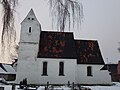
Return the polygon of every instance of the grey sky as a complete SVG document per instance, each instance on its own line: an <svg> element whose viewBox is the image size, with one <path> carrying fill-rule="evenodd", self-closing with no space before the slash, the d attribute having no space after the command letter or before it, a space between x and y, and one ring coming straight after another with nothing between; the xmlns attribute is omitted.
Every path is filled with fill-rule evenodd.
<svg viewBox="0 0 120 90"><path fill-rule="evenodd" d="M120 58L120 54L117 49L120 45L117 43L120 42L120 9L120 0L78 0L82 2L84 9L84 19L81 28L81 30L77 30L77 28L74 32L75 36L75 38L86 39L93 39L98 40L103 57L106 63L107 60L105 59L108 58L108 62L110 62L117 63ZM48 29L48 30L52 29L51 26L51 19L49 13L49 7L47 3L47 0L19 0L19 4L17 8L17 9L16 25L19 33L20 28L20 23L25 17L32 7L38 19L41 24L43 29Z"/></svg>

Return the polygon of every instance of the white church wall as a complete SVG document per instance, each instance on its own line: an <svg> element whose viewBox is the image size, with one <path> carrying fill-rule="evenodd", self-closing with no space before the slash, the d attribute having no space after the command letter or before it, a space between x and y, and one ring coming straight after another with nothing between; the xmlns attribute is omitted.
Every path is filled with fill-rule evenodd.
<svg viewBox="0 0 120 90"><path fill-rule="evenodd" d="M31 43L35 42L33 43L38 43L39 41L40 36L41 26L36 17L32 9L30 11L24 20L22 21L21 26L20 42L33 42ZM28 29L31 28L31 30Z"/></svg>
<svg viewBox="0 0 120 90"><path fill-rule="evenodd" d="M24 22L22 23L21 28L21 35L23 36L20 36L20 42L31 42L38 43L40 37L40 33L41 27L40 29L40 24L36 21L37 22L32 23L34 22L26 22L28 23ZM31 27L31 32L29 32L29 28Z"/></svg>
<svg viewBox="0 0 120 90"><path fill-rule="evenodd" d="M102 71L104 70L99 70L104 66L102 65L87 65L79 64L77 67L77 73L76 71L77 75L76 74L77 78L76 76L76 82L82 84L111 84L111 78L108 71L106 70ZM92 67L92 76L87 76L87 67L90 66Z"/></svg>
<svg viewBox="0 0 120 90"><path fill-rule="evenodd" d="M33 60L37 57L37 55L38 49L38 47L39 49L38 44L22 43L20 43L19 52L18 59L21 60L30 60L28 61Z"/></svg>
<svg viewBox="0 0 120 90"><path fill-rule="evenodd" d="M44 58L40 58L37 60L41 62L39 63L42 64L45 60L48 64L48 76L44 76L40 76L39 79L40 82L38 83L46 83L47 81L51 83L52 84L66 84L69 80L71 82L75 82L75 73L76 59L52 59ZM64 76L59 76L59 62L64 62ZM42 65L40 65L38 66L41 66L41 68L42 69ZM41 70L41 75L42 75L42 70Z"/></svg>
<svg viewBox="0 0 120 90"><path fill-rule="evenodd" d="M35 61L36 60L31 61L27 61L23 60L19 61L18 65L18 69L16 70L18 70L17 74L16 83L19 83L22 79L27 78L28 82L28 83L33 84L46 84L48 82L51 84L67 84L69 80L72 84L72 82L75 82L75 73L76 59L51 59L39 58ZM59 62L62 62L60 61L64 62L64 76L59 76ZM45 60L48 64L47 68L47 72L48 76L42 76L42 73L43 65L42 65Z"/></svg>
<svg viewBox="0 0 120 90"><path fill-rule="evenodd" d="M39 42L41 29L40 23L38 21L32 9L30 11L24 20L22 21L21 26L21 30L20 41L19 46L18 59L19 61L23 60L27 60L31 61L29 60L34 60L37 56L39 46ZM29 29L30 27L30 31Z"/></svg>
<svg viewBox="0 0 120 90"><path fill-rule="evenodd" d="M38 76L40 76L40 69L38 69L39 64L38 66L39 63L38 62L33 60L34 61L30 61L26 60L28 61L22 60L20 61L18 61L17 69L16 82L16 83L20 83L20 81L21 81L26 78L27 78L28 83L33 84L37 84L38 82Z"/></svg>

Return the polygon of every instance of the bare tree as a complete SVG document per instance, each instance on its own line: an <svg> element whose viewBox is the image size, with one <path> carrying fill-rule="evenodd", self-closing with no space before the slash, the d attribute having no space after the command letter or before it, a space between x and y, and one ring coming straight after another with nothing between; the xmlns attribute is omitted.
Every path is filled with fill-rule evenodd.
<svg viewBox="0 0 120 90"><path fill-rule="evenodd" d="M14 16L15 8L18 2L18 0L0 0L0 4L2 7L2 11L3 15L2 20L2 31L1 42L2 48L1 46L1 51L2 59L6 60L5 61L10 59L11 55L10 57L11 53L11 48L13 48L13 47L16 43L15 44L16 36L16 31L14 27Z"/></svg>
<svg viewBox="0 0 120 90"><path fill-rule="evenodd" d="M70 30L72 24L73 28L77 24L78 28L81 23L81 21L83 17L83 7L81 3L80 3L76 0L48 0L50 5L51 13L53 17L52 18L54 25L57 26L58 31L59 31L63 32L68 24L69 30ZM3 18L2 22L3 24L2 35L1 40L2 46L5 46L6 42L9 50L11 46L9 45L14 42L16 38L16 34L14 26L14 16L15 8L18 3L18 0L0 0L0 4L2 5L3 14Z"/></svg>
<svg viewBox="0 0 120 90"><path fill-rule="evenodd" d="M68 24L69 29L70 31L71 25L72 25L74 29L74 25L77 24L78 29L79 27L79 26L81 23L81 21L83 17L83 7L81 3L80 3L76 0L49 0L50 7L52 16L53 23L55 23L52 25L57 26L57 30L61 31L63 32Z"/></svg>
<svg viewBox="0 0 120 90"><path fill-rule="evenodd" d="M69 28L69 30L72 22L73 28L76 23L79 28L80 23L81 25L81 20L83 17L83 7L81 3L80 3L76 0L48 0L50 5L51 13L53 17L53 21L58 21L57 22L57 29L61 31L64 31L65 28L68 23ZM2 38L2 43L4 43L4 37L6 37L5 35L7 34L9 40L15 35L14 22L14 15L15 7L18 3L18 0L0 0L0 2L3 8L3 14L4 12L3 19L3 23ZM52 22L54 23L56 22Z"/></svg>
<svg viewBox="0 0 120 90"><path fill-rule="evenodd" d="M2 40L2 44L4 44L4 40L7 36L8 37L7 40L8 38L8 43L11 42L11 38L14 37L15 39L16 35L15 37L16 33L15 35L14 22L14 16L15 6L17 5L18 1L19 0L0 0L0 4L1 4L3 8L2 7L3 11L3 14L4 12L3 17L3 22L2 20L3 24L2 35L1 42Z"/></svg>

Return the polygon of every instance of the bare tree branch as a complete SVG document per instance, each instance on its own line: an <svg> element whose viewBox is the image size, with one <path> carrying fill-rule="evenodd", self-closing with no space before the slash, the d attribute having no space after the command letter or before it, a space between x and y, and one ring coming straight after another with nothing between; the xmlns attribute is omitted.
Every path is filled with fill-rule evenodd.
<svg viewBox="0 0 120 90"><path fill-rule="evenodd" d="M72 25L74 29L75 24L76 25L77 25L79 29L79 25L81 25L81 21L83 17L83 7L81 3L80 3L76 0L49 0L50 7L52 16L53 16L52 19L55 27L56 26L58 30L59 31L64 32L65 29L68 25L69 31ZM5 46L6 42L8 44L7 47L8 45L7 49L10 49L11 45L10 44L14 42L16 38L16 32L14 26L14 16L15 8L18 3L18 0L0 0L0 4L1 4L3 8L2 7L3 13L3 19L2 23L3 23L2 35L1 40L2 46ZM4 50L3 51L4 53Z"/></svg>
<svg viewBox="0 0 120 90"><path fill-rule="evenodd" d="M1 37L2 44L4 44L4 40L7 36L8 38L8 43L12 42L11 41L11 38L15 37L13 38L17 37L15 36L16 34L15 35L14 22L14 16L15 6L17 5L18 1L19 0L0 0L0 2L3 8L3 14L4 12L3 17L3 24L2 35L2 39Z"/></svg>
<svg viewBox="0 0 120 90"><path fill-rule="evenodd" d="M2 58L6 61L6 60L10 60L11 55L10 57L11 53L12 55L11 49L14 47L12 46L16 44L15 39L16 41L16 31L14 27L14 16L15 8L18 2L18 0L0 0L0 3L2 7L2 12L3 10L2 14L3 12L2 23L2 30L1 43L2 47L1 50L1 54Z"/></svg>
<svg viewBox="0 0 120 90"><path fill-rule="evenodd" d="M65 29L68 24L69 29L70 31L71 25L71 23L74 29L75 23L79 29L80 24L81 26L81 21L83 17L83 7L81 3L80 3L76 0L49 0L50 8L52 16L52 21L53 19L54 26L57 26L57 29L60 31L64 32Z"/></svg>

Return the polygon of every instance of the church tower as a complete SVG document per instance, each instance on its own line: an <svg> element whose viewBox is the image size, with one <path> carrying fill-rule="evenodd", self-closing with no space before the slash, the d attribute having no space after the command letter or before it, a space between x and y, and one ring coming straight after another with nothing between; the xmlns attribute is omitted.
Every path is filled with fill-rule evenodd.
<svg viewBox="0 0 120 90"><path fill-rule="evenodd" d="M21 26L20 42L19 47L20 45L19 50L19 60L33 60L37 55L39 42L41 29L41 26L36 17L34 13L33 9L31 9L25 19L22 21Z"/></svg>
<svg viewBox="0 0 120 90"><path fill-rule="evenodd" d="M41 30L41 26L36 17L32 9L31 9L25 19L22 21L21 26L21 30L20 39L19 48L18 57L17 68L16 79L16 83L18 83L24 79L27 78L29 82L36 82L37 80L37 76L38 74L37 70L40 70L38 69L37 68L37 54L39 46L39 42ZM35 77L36 77L36 78L32 78Z"/></svg>

